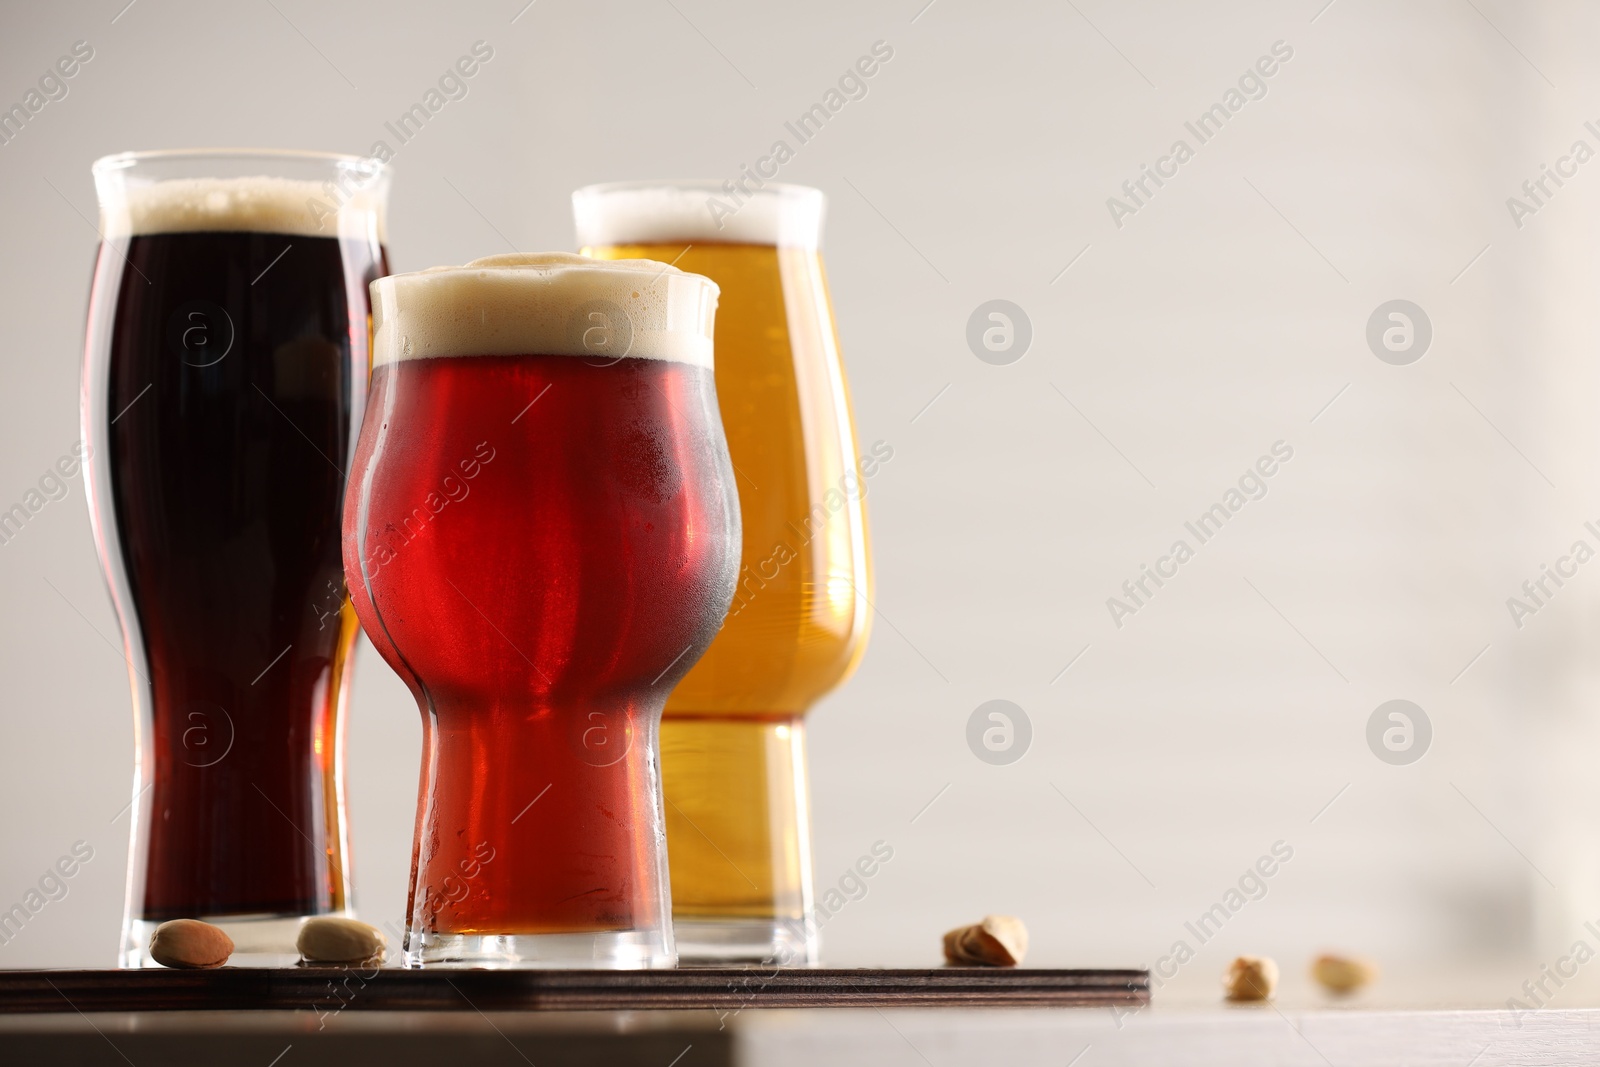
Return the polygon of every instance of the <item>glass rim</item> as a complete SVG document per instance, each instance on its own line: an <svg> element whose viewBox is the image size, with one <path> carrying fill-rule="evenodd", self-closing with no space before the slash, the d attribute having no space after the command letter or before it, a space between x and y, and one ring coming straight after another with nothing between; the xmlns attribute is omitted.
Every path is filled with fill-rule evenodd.
<svg viewBox="0 0 1600 1067"><path fill-rule="evenodd" d="M715 294L720 295L720 286L711 278L701 273L650 260L628 259L599 259L570 252L548 252L544 253L502 253L476 259L459 265L442 265L386 274L369 282L369 287L384 286L393 290L395 281L431 276L468 275L491 271L528 271L527 279L539 274L547 275L568 269L636 279L641 271L630 264L648 263L657 268L647 283L653 285L668 276L707 286ZM523 262L513 262L519 258L528 260L545 256L560 256L565 258Z"/></svg>
<svg viewBox="0 0 1600 1067"><path fill-rule="evenodd" d="M381 244L385 242L385 216L392 171L378 158L309 150L261 148L180 148L115 153L96 160L90 167L100 207L100 232L103 240L143 234L229 230L322 236L374 237Z"/></svg>
<svg viewBox="0 0 1600 1067"><path fill-rule="evenodd" d="M649 179L616 181L586 184L575 189L572 196L603 196L607 194L655 189L692 190L727 195L726 185L731 179L700 178L696 179ZM824 192L818 187L786 182L764 181L745 195L749 197L767 194L798 199L826 198Z"/></svg>
<svg viewBox="0 0 1600 1067"><path fill-rule="evenodd" d="M379 173L387 172L389 164L375 157L316 150L259 148L223 147L219 148L183 148L127 151L105 155L95 160L90 170L97 175L126 170L141 163L199 161L209 159L240 161L256 159L284 163L322 163Z"/></svg>
<svg viewBox="0 0 1600 1067"><path fill-rule="evenodd" d="M686 241L713 244L744 244L815 251L819 248L828 199L823 190L810 186L748 179L743 186L711 179L615 181L581 187L570 194L578 245L585 248Z"/></svg>

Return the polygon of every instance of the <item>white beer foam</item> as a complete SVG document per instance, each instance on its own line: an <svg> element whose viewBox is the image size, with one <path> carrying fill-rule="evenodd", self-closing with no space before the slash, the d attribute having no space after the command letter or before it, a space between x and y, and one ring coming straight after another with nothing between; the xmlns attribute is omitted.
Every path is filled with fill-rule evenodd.
<svg viewBox="0 0 1600 1067"><path fill-rule="evenodd" d="M588 186L572 193L578 245L584 249L623 244L654 244L674 242L737 243L813 249L819 247L826 197L815 188L769 182L759 189L747 182L750 193L728 191L723 182L620 183Z"/></svg>
<svg viewBox="0 0 1600 1067"><path fill-rule="evenodd" d="M168 179L141 186L130 186L105 197L101 206L102 232L106 238L192 232L255 232L302 236L355 237L381 241L383 224L379 198L359 189L334 195L322 182L254 175L250 177Z"/></svg>
<svg viewBox="0 0 1600 1067"><path fill-rule="evenodd" d="M710 279L650 260L599 261L568 253L517 254L481 258L460 267L440 267L378 279L371 284L374 335L373 367L407 359L483 355L570 355L602 360L624 356L685 362L709 368L713 367L713 324L719 289Z"/></svg>

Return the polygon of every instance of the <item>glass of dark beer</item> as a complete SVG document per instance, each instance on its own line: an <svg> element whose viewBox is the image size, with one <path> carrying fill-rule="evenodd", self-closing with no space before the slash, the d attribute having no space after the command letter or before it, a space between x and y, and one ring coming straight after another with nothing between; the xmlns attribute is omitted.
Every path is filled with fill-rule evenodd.
<svg viewBox="0 0 1600 1067"><path fill-rule="evenodd" d="M560 253L504 256L378 280L374 285L374 372L344 515L344 560L356 612L374 645L411 688L423 716L423 756L404 955L412 966L647 968L675 964L657 747L659 720L669 693L710 643L732 599L741 543L738 504L715 392L711 336L718 289L710 280L657 263L595 261Z"/></svg>
<svg viewBox="0 0 1600 1067"><path fill-rule="evenodd" d="M382 224L389 177L378 161L316 153L258 151L179 151L112 155L94 164L103 233L91 292L81 411L92 522L123 634L134 700L136 753L129 878L121 964L146 967L152 928L169 918L200 918L223 926L236 943L235 964L293 962L297 927L306 916L349 913L350 881L343 792L343 715L356 624L343 583L339 535L346 477L355 445L355 416L365 405L369 367L369 283L386 272Z"/></svg>

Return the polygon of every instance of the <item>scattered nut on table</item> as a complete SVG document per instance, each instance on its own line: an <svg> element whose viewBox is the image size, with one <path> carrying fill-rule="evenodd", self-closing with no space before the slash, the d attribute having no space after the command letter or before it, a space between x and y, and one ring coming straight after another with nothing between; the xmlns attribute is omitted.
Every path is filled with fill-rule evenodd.
<svg viewBox="0 0 1600 1067"><path fill-rule="evenodd" d="M304 960L311 962L327 962L348 963L365 961L381 955L386 949L381 931L371 925L351 918L332 916L320 916L308 919L302 926L297 937L296 947Z"/></svg>
<svg viewBox="0 0 1600 1067"><path fill-rule="evenodd" d="M1233 960L1224 979L1225 996L1228 1000L1239 1002L1263 1001L1273 997L1279 976L1279 969L1275 961L1267 957L1240 956Z"/></svg>
<svg viewBox="0 0 1600 1067"><path fill-rule="evenodd" d="M194 969L219 967L226 963L235 947L230 937L221 928L202 921L190 919L179 919L161 923L153 933L150 945L150 956L164 967Z"/></svg>
<svg viewBox="0 0 1600 1067"><path fill-rule="evenodd" d="M1377 967L1369 961L1355 957L1347 957L1325 953L1314 961L1311 968L1312 977L1328 991L1338 994L1350 994L1370 984L1377 978Z"/></svg>
<svg viewBox="0 0 1600 1067"><path fill-rule="evenodd" d="M999 966L1006 967L1020 965L1026 953L1028 944L1027 930L1021 920L1012 916L988 915L980 923L951 930L944 935L944 954L948 963L958 965Z"/></svg>

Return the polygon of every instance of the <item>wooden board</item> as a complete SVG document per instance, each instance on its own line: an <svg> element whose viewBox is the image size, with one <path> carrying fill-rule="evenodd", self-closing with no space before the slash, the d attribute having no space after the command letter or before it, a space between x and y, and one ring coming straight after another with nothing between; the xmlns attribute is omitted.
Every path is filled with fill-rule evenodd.
<svg viewBox="0 0 1600 1067"><path fill-rule="evenodd" d="M450 1010L745 1009L781 1007L1045 1006L1138 1005L1149 1001L1148 972L1140 970L1046 970L978 968L898 969L705 968L647 971L583 970L429 970L296 967L279 969L227 968L205 971L153 970L64 970L0 971L0 1013L202 1010Z"/></svg>

